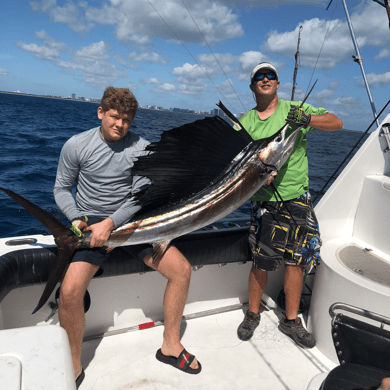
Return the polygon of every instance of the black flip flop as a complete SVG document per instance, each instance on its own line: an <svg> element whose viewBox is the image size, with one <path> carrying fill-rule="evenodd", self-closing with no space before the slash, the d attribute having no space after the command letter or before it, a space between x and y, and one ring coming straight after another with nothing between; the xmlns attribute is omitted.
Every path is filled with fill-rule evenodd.
<svg viewBox="0 0 390 390"><path fill-rule="evenodd" d="M76 380L76 388L78 389L85 377L85 373L83 367L82 370L80 374Z"/></svg>
<svg viewBox="0 0 390 390"><path fill-rule="evenodd" d="M160 348L156 354L156 359L164 363L171 365L176 368L184 372L191 374L196 374L200 373L202 367L198 360L198 368L196 369L191 368L190 365L194 360L195 356L189 353L184 349L177 358L173 356L167 356L162 353Z"/></svg>

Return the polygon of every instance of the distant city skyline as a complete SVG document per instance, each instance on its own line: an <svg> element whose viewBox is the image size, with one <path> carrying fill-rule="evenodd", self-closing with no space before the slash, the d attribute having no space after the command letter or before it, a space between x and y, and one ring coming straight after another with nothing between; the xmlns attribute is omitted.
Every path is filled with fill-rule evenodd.
<svg viewBox="0 0 390 390"><path fill-rule="evenodd" d="M160 106L152 105L147 105L145 106L139 105L139 108L147 109L151 109L165 111L177 112L192 113L200 115L213 115L226 116L222 110L216 109L211 109L210 112L206 111L187 109L189 108L176 108L178 107L168 109ZM18 90L16 91L0 91L0 93L18 94L27 96L31 96L49 98L68 100L86 102L95 103L99 104L101 101L101 99L91 98L86 98L82 96L77 97L75 93L73 93L67 97L59 95L60 96L52 95L45 95L29 94L23 93Z"/></svg>

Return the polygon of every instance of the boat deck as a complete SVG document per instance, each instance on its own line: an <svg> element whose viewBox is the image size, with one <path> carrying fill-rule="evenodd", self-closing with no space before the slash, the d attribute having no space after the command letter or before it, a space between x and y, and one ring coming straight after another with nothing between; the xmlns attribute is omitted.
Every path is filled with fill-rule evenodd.
<svg viewBox="0 0 390 390"><path fill-rule="evenodd" d="M183 321L181 328L182 336L182 343L189 352L197 356L202 365L202 372L197 375L187 374L156 360L155 353L161 346L163 335L163 326L111 336L84 342L82 360L86 376L79 390L176 389L245 389L250 388L280 390L304 390L315 375L331 370L336 365L315 349L305 350L298 347L286 336L278 330L278 318L283 315L279 310L265 311L261 314L261 322L252 339L246 342L239 341L236 334L237 328L243 318L245 308L191 320Z"/></svg>

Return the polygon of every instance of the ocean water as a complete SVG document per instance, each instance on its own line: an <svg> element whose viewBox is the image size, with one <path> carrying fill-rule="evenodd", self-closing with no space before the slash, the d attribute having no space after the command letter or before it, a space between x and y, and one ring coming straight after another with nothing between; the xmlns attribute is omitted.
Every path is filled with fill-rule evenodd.
<svg viewBox="0 0 390 390"><path fill-rule="evenodd" d="M101 125L96 115L98 104L0 93L0 106L1 110L0 121L1 134L0 149L0 186L12 190L46 210L66 224L66 219L56 206L52 193L61 148L68 138L83 131ZM308 134L308 146L310 189L313 199L359 139L363 133L352 131L325 132L317 130ZM185 113L139 109L136 116L131 130L150 141L158 141L163 131L203 118L203 116ZM33 217L4 193L0 192L0 238L36 234L50 234L47 230ZM248 213L249 208L247 202L237 212Z"/></svg>

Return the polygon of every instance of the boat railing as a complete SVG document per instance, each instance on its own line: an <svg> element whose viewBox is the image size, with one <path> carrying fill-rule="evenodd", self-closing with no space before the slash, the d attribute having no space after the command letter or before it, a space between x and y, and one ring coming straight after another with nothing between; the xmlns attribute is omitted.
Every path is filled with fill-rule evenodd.
<svg viewBox="0 0 390 390"><path fill-rule="evenodd" d="M332 318L333 322L336 316L335 310L342 310L350 312L370 319L381 323L381 328L383 328L385 324L386 325L390 325L390 318L358 307L343 303L338 302L333 304L332 304L329 309L329 313Z"/></svg>

